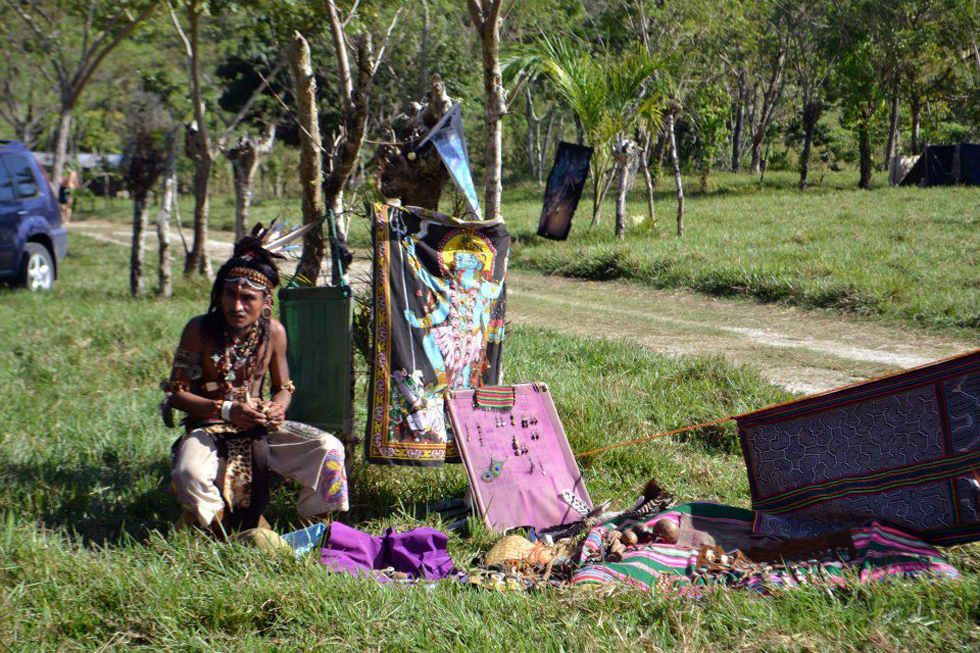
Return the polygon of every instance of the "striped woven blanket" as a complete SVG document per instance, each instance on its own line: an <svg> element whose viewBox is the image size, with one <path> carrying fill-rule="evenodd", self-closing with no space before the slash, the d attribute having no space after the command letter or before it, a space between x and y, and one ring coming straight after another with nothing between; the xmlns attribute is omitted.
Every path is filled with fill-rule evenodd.
<svg viewBox="0 0 980 653"><path fill-rule="evenodd" d="M785 564L758 565L746 570L733 569L710 574L698 565L699 550L705 545L717 545L728 551L772 546L780 540L768 536L754 534L752 528L755 517L753 511L711 503L689 503L643 520L650 529L660 520L672 520L679 526L680 538L676 544L640 544L629 547L619 563L602 561L603 531L635 524L634 520L615 519L595 527L586 539L580 559L582 565L573 576L572 583L578 585L619 583L645 591L657 590L668 595L695 596L708 586L723 586L753 590L764 593L773 589L820 583L830 586L842 586L851 578L863 583L887 577L915 577L959 578L959 574L936 549L917 538L876 521L850 530L852 547Z"/></svg>
<svg viewBox="0 0 980 653"><path fill-rule="evenodd" d="M756 532L787 537L805 537L878 520L937 544L954 544L980 539L980 378L980 351L848 388L755 412L737 418L750 485L753 509L757 511Z"/></svg>

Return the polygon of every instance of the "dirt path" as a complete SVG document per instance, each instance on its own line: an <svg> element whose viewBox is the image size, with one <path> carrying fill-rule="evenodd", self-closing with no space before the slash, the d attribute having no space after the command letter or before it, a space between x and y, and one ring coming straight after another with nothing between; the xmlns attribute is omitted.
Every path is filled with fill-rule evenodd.
<svg viewBox="0 0 980 653"><path fill-rule="evenodd" d="M625 282L588 282L510 270L508 278L508 319L517 324L552 328L565 333L587 337L628 338L659 353L677 355L720 353L733 363L754 366L770 380L793 391L803 393L818 392L976 349L980 343L954 340L911 329L901 329L830 314L809 312L782 306L735 300L722 300L684 291L661 291ZM91 220L71 224L71 231L128 248L132 231L120 224ZM232 233L214 232L210 248L216 263L230 255ZM367 278L369 267L359 256L351 278ZM155 233L151 230L146 241L149 248L156 248ZM173 233L174 246L180 250L180 239Z"/></svg>

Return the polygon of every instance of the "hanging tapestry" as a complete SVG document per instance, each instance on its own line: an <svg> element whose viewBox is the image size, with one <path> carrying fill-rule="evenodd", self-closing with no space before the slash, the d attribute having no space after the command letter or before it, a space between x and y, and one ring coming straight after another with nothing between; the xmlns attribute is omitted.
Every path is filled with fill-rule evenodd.
<svg viewBox="0 0 980 653"><path fill-rule="evenodd" d="M588 173L590 161L593 152L592 148L560 141L556 153L555 162L548 178L545 193L545 198L539 224L538 235L556 240L566 240L570 231L572 218L577 207Z"/></svg>
<svg viewBox="0 0 980 653"><path fill-rule="evenodd" d="M740 416L738 423L756 517L755 531L782 537L808 537L875 519L913 533L934 544L953 544L980 539L980 405L980 350L969 354L836 391Z"/></svg>
<svg viewBox="0 0 980 653"><path fill-rule="evenodd" d="M486 525L497 530L526 526L542 529L581 520L593 507L583 479L571 450L547 386L542 383L525 383L512 386L453 392L448 404L448 412L465 468L474 502Z"/></svg>
<svg viewBox="0 0 980 653"><path fill-rule="evenodd" d="M460 460L445 414L445 399L448 391L496 384L498 379L504 333L505 293L504 280L510 239L503 221L465 222L428 210L411 207L401 208L377 204L373 213L374 271L374 341L366 445L366 459L373 463L433 466Z"/></svg>

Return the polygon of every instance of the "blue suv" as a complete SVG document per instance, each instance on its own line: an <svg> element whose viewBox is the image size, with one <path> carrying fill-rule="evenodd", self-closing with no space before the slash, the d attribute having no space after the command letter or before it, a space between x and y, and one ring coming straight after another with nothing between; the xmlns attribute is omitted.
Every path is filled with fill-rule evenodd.
<svg viewBox="0 0 980 653"><path fill-rule="evenodd" d="M0 140L0 280L13 281L34 291L50 289L57 275L57 265L68 252L67 230L62 227L60 207L45 174L31 153L19 142Z"/></svg>

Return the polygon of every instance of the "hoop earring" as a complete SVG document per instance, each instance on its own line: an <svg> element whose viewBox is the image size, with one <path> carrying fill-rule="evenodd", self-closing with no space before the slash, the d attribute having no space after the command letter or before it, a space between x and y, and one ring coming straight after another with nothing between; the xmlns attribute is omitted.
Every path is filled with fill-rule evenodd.
<svg viewBox="0 0 980 653"><path fill-rule="evenodd" d="M261 316L265 319L271 319L273 313L271 306L265 305L261 310Z"/></svg>

